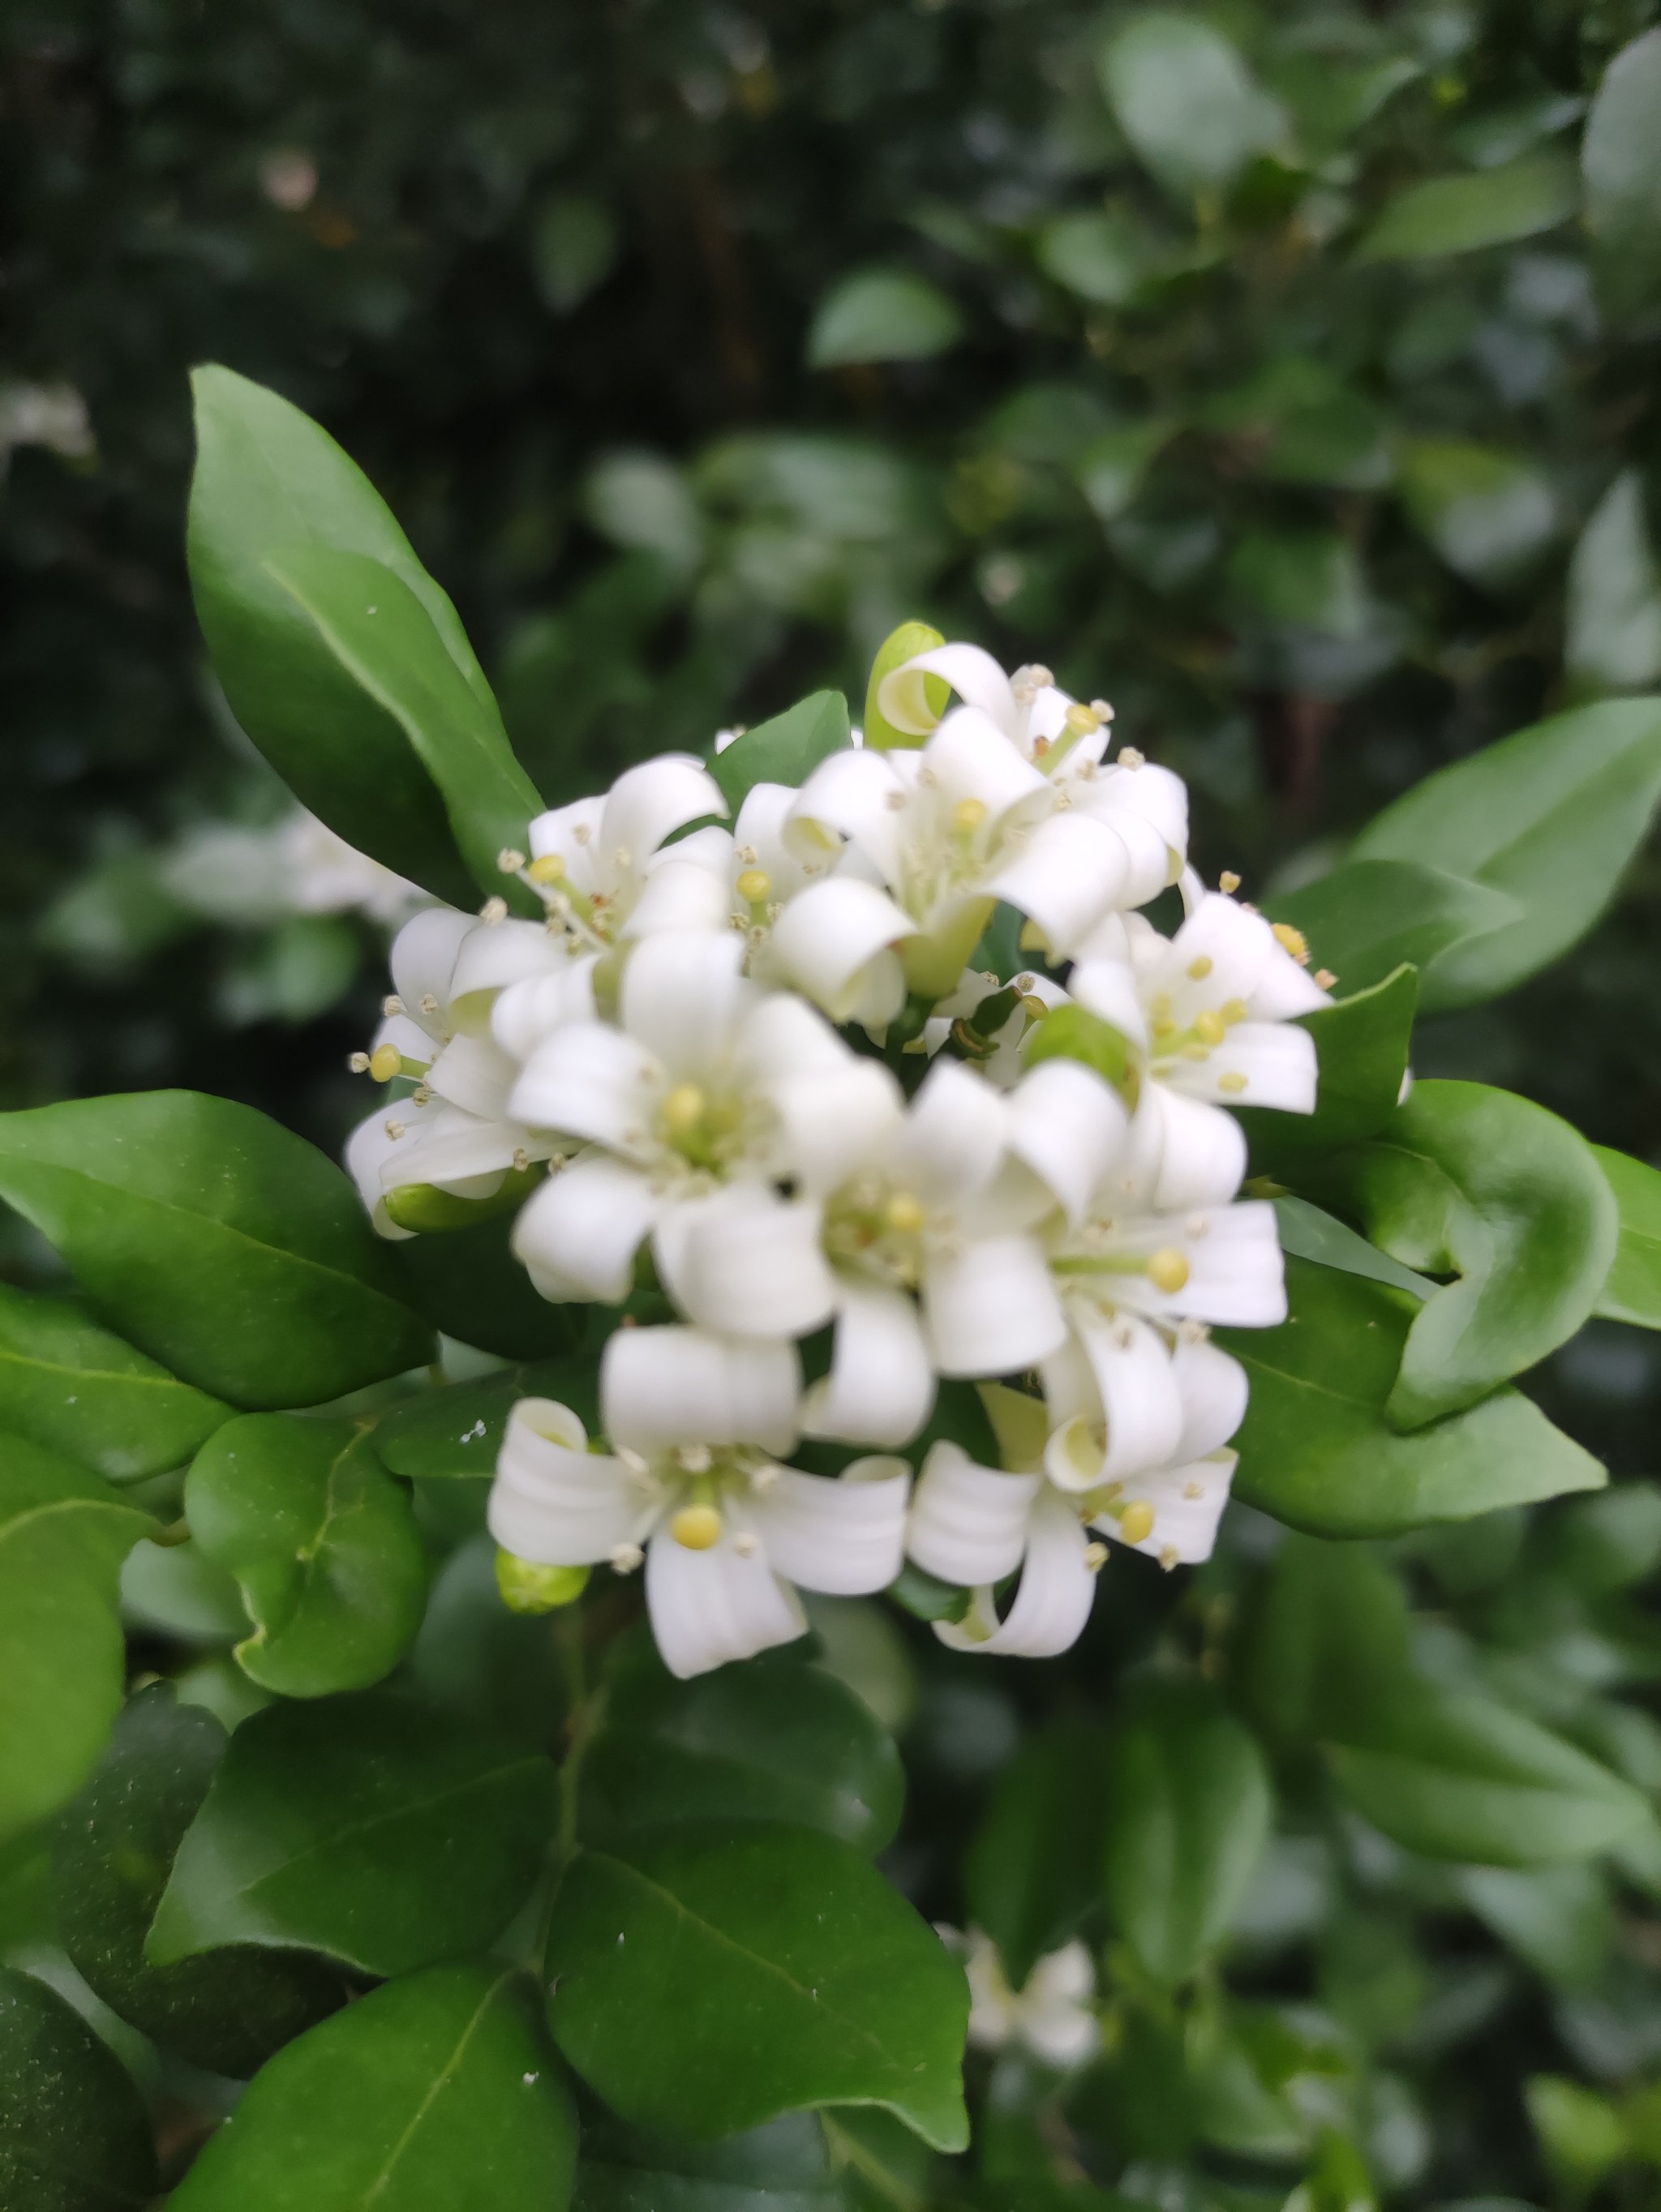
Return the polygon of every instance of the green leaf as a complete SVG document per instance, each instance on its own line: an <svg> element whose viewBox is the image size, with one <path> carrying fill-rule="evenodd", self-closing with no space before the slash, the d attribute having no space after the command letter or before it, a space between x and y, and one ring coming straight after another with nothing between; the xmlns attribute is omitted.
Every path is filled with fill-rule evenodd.
<svg viewBox="0 0 1661 2212"><path fill-rule="evenodd" d="M598 1429L597 1381L592 1363L574 1358L523 1363L422 1394L381 1415L371 1435L378 1455L395 1474L417 1480L492 1480L507 1420L514 1403L525 1396L548 1396L573 1407L588 1428Z"/></svg>
<svg viewBox="0 0 1661 2212"><path fill-rule="evenodd" d="M850 731L846 699L839 692L822 691L811 694L785 712L748 730L724 750L712 757L708 764L734 817L752 786L764 781L800 787L819 761L850 744Z"/></svg>
<svg viewBox="0 0 1661 2212"><path fill-rule="evenodd" d="M1077 462L1076 476L1080 492L1094 514L1104 523L1112 522L1126 512L1135 500L1154 459L1176 433L1178 425L1170 417L1155 416L1109 431L1092 441Z"/></svg>
<svg viewBox="0 0 1661 2212"><path fill-rule="evenodd" d="M1570 1126L1534 1103L1482 1085L1423 1080L1377 1137L1335 1164L1330 1174L1375 1243L1409 1268L1457 1279L1435 1290L1415 1318L1385 1413L1395 1425L1408 1429L1470 1406L1502 1382L1536 1364L1574 1334L1594 1309L1615 1255L1619 1214L1591 1149Z"/></svg>
<svg viewBox="0 0 1661 2212"><path fill-rule="evenodd" d="M247 1948L228 1948L166 1966L151 1966L143 1957L143 1942L178 1847L225 1753L226 1732L207 1711L176 1702L172 1686L158 1683L141 1692L122 1711L106 1753L80 1796L64 1810L53 1840L52 1863L58 1930L70 1958L93 1990L112 2010L166 2050L221 2075L246 2078L275 2051L338 2005L346 1993L339 1975L319 1960Z"/></svg>
<svg viewBox="0 0 1661 2212"><path fill-rule="evenodd" d="M387 1674L411 1644L421 1623L427 1584L426 1558L406 1492L377 1460L369 1437L352 1421L256 1413L234 1419L219 1430L197 1458L186 1480L184 1510L203 1553L234 1576L254 1628L234 1654L250 1678L283 1696L306 1698L367 1687Z"/></svg>
<svg viewBox="0 0 1661 2212"><path fill-rule="evenodd" d="M19 1832L53 1810L79 1786L97 1757L122 1700L125 1656L116 1605L121 1560L155 1522L87 1469L21 1438L0 1434L0 1838Z"/></svg>
<svg viewBox="0 0 1661 2212"><path fill-rule="evenodd" d="M1588 118L1581 149L1588 224L1611 268L1618 271L1622 258L1629 264L1616 289L1641 298L1652 289L1661 257L1656 243L1661 230L1661 148L1658 148L1654 118L1661 104L1661 29L1651 29L1623 48L1609 65Z"/></svg>
<svg viewBox="0 0 1661 2212"><path fill-rule="evenodd" d="M1025 1740L1000 1778L989 1806L965 1851L962 1876L969 1918L995 1942L1011 1985L1022 1988L1037 1959L1073 1937L1097 1900L1109 1808L1109 1741L1104 1729L1086 1720L1057 1722Z"/></svg>
<svg viewBox="0 0 1661 2212"><path fill-rule="evenodd" d="M1111 1764L1112 1794L1104 1862L1107 1899L1115 1921L1143 1968L1159 1984L1172 1988L1189 1979L1221 1940L1253 1877L1270 1829L1274 1801L1266 1764L1255 1741L1203 1684L1172 1680L1142 1684L1115 1737Z"/></svg>
<svg viewBox="0 0 1661 2212"><path fill-rule="evenodd" d="M1532 236L1553 228L1575 213L1579 199L1579 182L1573 162L1561 155L1548 152L1530 155L1499 167L1431 179L1406 188L1391 199L1356 252L1359 261L1416 260L1449 256Z"/></svg>
<svg viewBox="0 0 1661 2212"><path fill-rule="evenodd" d="M934 357L954 345L964 333L961 314L949 298L927 280L906 271L867 269L846 276L821 300L815 311L806 344L807 364L816 368Z"/></svg>
<svg viewBox="0 0 1661 2212"><path fill-rule="evenodd" d="M584 2127L573 2212L845 2212L844 2199L830 2161L822 2124L812 2113L792 2113L762 2128L708 2147L653 2136L602 2115Z"/></svg>
<svg viewBox="0 0 1661 2212"><path fill-rule="evenodd" d="M1252 158L1279 145L1287 131L1285 113L1254 80L1237 47L1218 29L1196 15L1154 9L1113 29L1101 50L1099 64L1104 88L1117 122L1137 154L1162 185L1178 196L1228 185Z"/></svg>
<svg viewBox="0 0 1661 2212"><path fill-rule="evenodd" d="M198 457L189 510L188 554L196 608L218 677L237 720L301 801L354 846L452 902L467 904L471 885L454 845L443 800L394 717L351 677L266 565L273 554L316 547L367 556L389 568L425 609L445 652L484 714L492 711L491 696L451 602L422 568L386 505L355 465L320 427L278 395L219 366L194 372Z"/></svg>
<svg viewBox="0 0 1661 2212"><path fill-rule="evenodd" d="M1309 1152L1354 1142L1380 1129L1395 1112L1405 1076L1417 997L1417 970L1403 965L1384 981L1299 1018L1316 1042L1318 1085L1314 1112L1297 1116L1269 1109L1242 1108L1239 1117L1249 1135L1254 1170L1295 1173L1295 1163Z"/></svg>
<svg viewBox="0 0 1661 2212"><path fill-rule="evenodd" d="M541 1298L509 1247L513 1220L501 1214L436 1235L420 1235L380 1248L389 1255L401 1295L433 1328L461 1342L509 1359L534 1359L557 1351L570 1339L570 1322L563 1311Z"/></svg>
<svg viewBox="0 0 1661 2212"><path fill-rule="evenodd" d="M1401 1265L1342 1222L1309 1202L1293 1195L1274 1200L1283 1250L1322 1266L1392 1285L1421 1302L1433 1294L1438 1285Z"/></svg>
<svg viewBox="0 0 1661 2212"><path fill-rule="evenodd" d="M1470 1005L1497 995L1555 961L1587 933L1615 897L1623 870L1643 842L1661 793L1661 699L1603 702L1540 723L1428 777L1378 816L1356 842L1354 860L1408 860L1475 879L1515 899L1522 918L1451 947L1434 960L1421 988L1425 1012Z"/></svg>
<svg viewBox="0 0 1661 2212"><path fill-rule="evenodd" d="M46 1984L9 1966L0 1966L0 2201L9 2212L142 2212L159 2185L149 2119L137 2090L117 2058L68 2002Z"/></svg>
<svg viewBox="0 0 1661 2212"><path fill-rule="evenodd" d="M1037 240L1037 260L1046 274L1080 298L1098 305L1118 306L1129 300L1149 271L1150 256L1144 234L1124 217L1106 212L1086 210L1058 216L1046 224Z"/></svg>
<svg viewBox="0 0 1661 2212"><path fill-rule="evenodd" d="M617 219L605 203L585 193L562 193L545 202L535 212L529 239L530 256L537 289L545 305L557 314L566 315L579 305L604 281L616 262L620 240Z"/></svg>
<svg viewBox="0 0 1661 2212"><path fill-rule="evenodd" d="M1557 502L1550 484L1536 467L1516 456L1472 442L1413 439L1402 447L1399 481L1402 499L1413 520L1451 568L1473 582L1500 587L1530 563L1553 538L1558 526ZM1436 855L1427 851L1404 856L1434 861Z"/></svg>
<svg viewBox="0 0 1661 2212"><path fill-rule="evenodd" d="M1463 1519L1501 1507L1602 1486L1605 1470L1517 1391L1503 1389L1469 1409L1402 1436L1384 1415L1417 1304L1403 1291L1293 1257L1286 1263L1290 1319L1274 1330L1218 1330L1216 1340L1246 1367L1252 1388L1246 1418L1234 1442L1241 1458L1234 1489L1245 1501L1315 1534L1347 1537L1392 1534L1430 1522Z"/></svg>
<svg viewBox="0 0 1661 2212"><path fill-rule="evenodd" d="M426 1361L431 1351L429 1334L399 1298L396 1275L347 1178L313 1147L251 1108L198 1093L161 1091L72 1101L0 1116L0 1194L57 1249L94 1304L146 1352L199 1388L244 1407L284 1407L322 1401Z"/></svg>
<svg viewBox="0 0 1661 2212"><path fill-rule="evenodd" d="M1615 1196L1619 1213L1619 1236L1614 1261L1595 1309L1602 1316L1651 1328L1661 1328L1661 1172L1616 1151L1594 1146L1591 1151Z"/></svg>
<svg viewBox="0 0 1661 2212"><path fill-rule="evenodd" d="M1631 2145L1627 2124L1609 2100L1574 2080L1535 2074L1524 2083L1524 2106L1549 2168L1568 2185L1572 2201L1579 2202L1609 2171L1628 2157Z"/></svg>
<svg viewBox="0 0 1661 2212"><path fill-rule="evenodd" d="M1360 562L1352 544L1336 531L1304 530L1250 530L1242 534L1231 553L1226 570L1228 589L1245 621L1317 632L1328 637L1357 638L1367 626L1366 589Z"/></svg>
<svg viewBox="0 0 1661 2212"><path fill-rule="evenodd" d="M1661 586L1645 514L1642 478L1630 468L1619 474L1587 521L1571 561L1568 579L1565 666L1580 690L1599 692L1639 690L1661 678Z"/></svg>
<svg viewBox="0 0 1661 2212"><path fill-rule="evenodd" d="M169 2212L563 2212L570 2199L577 2134L574 2106L539 2014L534 1990L515 1970L496 1964L443 1964L377 1990L290 2044L265 2067L169 2200Z"/></svg>
<svg viewBox="0 0 1661 2212"><path fill-rule="evenodd" d="M38 1443L63 1451L114 1481L131 1480L172 1469L186 1462L232 1409L181 1381L97 1322L77 1301L34 1295L0 1284L0 1425Z"/></svg>
<svg viewBox="0 0 1661 2212"><path fill-rule="evenodd" d="M1558 1988L1573 1990L1594 1984L1605 1966L1616 1933L1614 1903L1605 1875L1594 1865L1575 1861L1531 1869L1475 1866L1463 1875L1458 1886L1464 1900L1477 1918L1514 1952Z"/></svg>
<svg viewBox="0 0 1661 2212"><path fill-rule="evenodd" d="M1400 1581L1367 1547L1352 1543L1329 1543L1294 1533L1280 1547L1269 1575L1249 1594L1242 1636L1233 1655L1231 1680L1255 1726L1277 1741L1342 1740L1382 1698L1411 1680L1409 1612Z"/></svg>
<svg viewBox="0 0 1661 2212"><path fill-rule="evenodd" d="M1404 963L1421 969L1453 945L1520 919L1524 908L1504 891L1406 859L1353 860L1311 885L1264 902L1270 918L1293 925L1305 935L1315 964L1335 973L1347 996L1366 992L1390 979Z"/></svg>
<svg viewBox="0 0 1661 2212"><path fill-rule="evenodd" d="M719 1670L688 1681L677 1681L644 1647L617 1670L605 1705L603 1726L587 1752L583 1768L582 1820L585 1835L601 1844L642 1826L690 1819L786 1821L815 1828L873 1854L891 1841L899 1820L905 1783L894 1743L864 1703L831 1674L793 1658Z"/></svg>
<svg viewBox="0 0 1661 2212"><path fill-rule="evenodd" d="M1280 481L1372 490L1389 481L1394 466L1382 419L1375 407L1325 365L1305 355L1289 355L1275 358L1244 384L1210 400L1201 418L1204 428L1235 441L1235 459L1244 460L1253 474Z"/></svg>
<svg viewBox="0 0 1661 2212"><path fill-rule="evenodd" d="M548 1956L554 2038L579 2074L629 2122L704 2142L806 2106L874 2104L887 2108L935 2148L955 2152L968 2142L958 2070L968 2009L963 1972L926 1924L851 1845L813 1831L757 1824L740 1827L701 1824L644 1833L577 1856L559 1891Z"/></svg>
<svg viewBox="0 0 1661 2212"><path fill-rule="evenodd" d="M145 1949L150 1962L163 1966L223 1944L243 1942L321 1951L371 1974L387 1977L489 1943L529 1893L552 1823L556 1778L546 1758L497 1741L472 1721L423 1709L393 1694L369 1692L315 1706L277 1705L239 1727L205 1800L181 1843Z"/></svg>
<svg viewBox="0 0 1661 2212"><path fill-rule="evenodd" d="M628 451L609 454L596 464L584 485L584 506L589 520L601 534L620 548L653 555L684 577L696 569L703 549L703 526L697 503L683 471L663 456L648 452Z"/></svg>
<svg viewBox="0 0 1661 2212"><path fill-rule="evenodd" d="M401 728L415 757L442 798L457 848L478 885L539 915L542 909L530 890L501 872L497 857L505 847L523 846L529 820L543 810L539 795L514 757L493 699L480 696L453 658L427 605L391 566L362 553L316 545L280 548L265 561L266 570L310 618L324 644L354 684Z"/></svg>
<svg viewBox="0 0 1661 2212"><path fill-rule="evenodd" d="M1649 1818L1646 1800L1607 1769L1526 1717L1488 1699L1421 1686L1384 1698L1329 1750L1338 1780L1355 1808L1392 1840L1426 1856L1499 1866L1524 1866L1583 1857L1603 1850Z"/></svg>

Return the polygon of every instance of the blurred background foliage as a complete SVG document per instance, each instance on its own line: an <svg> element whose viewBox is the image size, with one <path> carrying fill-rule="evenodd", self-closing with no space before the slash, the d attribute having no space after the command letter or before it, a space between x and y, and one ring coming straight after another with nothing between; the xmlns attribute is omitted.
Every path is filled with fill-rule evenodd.
<svg viewBox="0 0 1661 2212"><path fill-rule="evenodd" d="M7 329L0 347L5 806L0 843L0 1097L5 1103L174 1082L256 1100L331 1146L360 1106L343 1066L372 1023L394 893L326 873L212 688L182 564L191 363L219 359L306 406L362 462L464 612L525 762L551 801L832 682L858 698L873 644L910 614L1115 701L1124 735L1190 779L1202 866L1283 886L1317 876L1372 812L1429 770L1567 702L1661 682L1661 37L1655 0L1233 5L1149 14L1056 0L608 0L593 6L309 0L216 9L198 0L14 1L1 23ZM998 2203L1043 2203L1054 2149L1165 2212L1279 2201L1262 2172L1311 2171L1299 2212L1463 2200L1652 2204L1661 2140L1661 1858L1507 1876L1434 1867L1334 1810L1293 1745L1279 1838L1236 1947L1244 2029L1128 1996L1115 2054L1061 2118L1004 2069L983 2152ZM1644 1583L1661 1560L1658 1493L1634 1480L1609 1494L1396 1547L1420 1665L1446 1682L1484 1682L1661 1788L1660 1644ZM1293 1571L1243 1516L1230 1552L1183 1593L1130 1567L1078 1665L1020 1676L887 1659L886 1697L907 1699L916 1805L896 1868L943 1911L964 1911L935 1859L1013 1753L1021 1722L1170 1637L1261 1683L1250 1630ZM1561 969L1497 1006L1424 1024L1417 1065L1524 1090L1606 1142L1657 1155L1661 1007L1652 978L1661 876L1647 860L1609 922ZM1553 1407L1628 1478L1646 1474L1661 1389L1646 1342L1596 1325L1554 1364ZM137 1617L212 1650L234 1633L203 1594L137 1594Z"/></svg>

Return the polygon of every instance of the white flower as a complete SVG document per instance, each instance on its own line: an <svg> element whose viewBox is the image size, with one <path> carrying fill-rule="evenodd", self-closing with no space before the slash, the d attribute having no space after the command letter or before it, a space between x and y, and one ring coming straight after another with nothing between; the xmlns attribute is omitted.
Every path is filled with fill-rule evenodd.
<svg viewBox="0 0 1661 2212"><path fill-rule="evenodd" d="M1071 2068L1090 2056L1098 2041L1099 2026L1093 2007L1096 1977L1088 1948L1077 1940L1037 1960L1019 1991L1011 1989L997 1947L981 1929L971 1929L965 1934L944 1925L936 1931L964 1963L971 1999L967 2039L975 2047L995 2051L1019 2043L1055 2068Z"/></svg>
<svg viewBox="0 0 1661 2212"><path fill-rule="evenodd" d="M667 1667L683 1679L794 1638L807 1627L794 1585L841 1595L868 1594L891 1583L901 1565L910 1470L902 1460L861 1459L833 1480L777 1464L794 1443L799 1372L794 1348L780 1343L724 1339L691 1328L620 1329L607 1343L601 1371L602 1415L613 1451L595 1453L571 1410L548 1399L520 1401L508 1424L488 1510L490 1532L507 1552L544 1565L575 1565L607 1561L626 1572L645 1559L647 1600L655 1639Z"/></svg>
<svg viewBox="0 0 1661 2212"><path fill-rule="evenodd" d="M897 1087L885 1069L852 1053L817 1012L795 997L764 992L741 975L744 946L732 931L653 934L636 946L622 974L618 1023L568 1021L534 1048L510 1091L508 1111L545 1135L579 1140L589 1148L533 1195L515 1224L514 1248L545 1297L618 1301L628 1295L637 1249L649 1236L664 1283L691 1319L728 1330L789 1336L812 1330L829 1317L835 1298L818 1243L821 1194L837 1185L897 1110ZM689 1247L692 1229L713 1210L733 1228L738 1249L730 1267L714 1269ZM781 1196L770 1186L788 1177L795 1194Z"/></svg>
<svg viewBox="0 0 1661 2212"><path fill-rule="evenodd" d="M690 755L666 754L627 769L604 796L584 799L538 816L529 825L530 862L523 872L576 951L597 954L660 928L717 927L725 921L725 902L711 896L709 871L690 865L686 844L666 845L674 834L705 817L725 817L728 809L721 790L703 764Z"/></svg>
<svg viewBox="0 0 1661 2212"><path fill-rule="evenodd" d="M425 892L354 848L307 811L297 810L276 829L274 839L289 903L297 914L329 914L356 910L385 925L400 921L427 899Z"/></svg>

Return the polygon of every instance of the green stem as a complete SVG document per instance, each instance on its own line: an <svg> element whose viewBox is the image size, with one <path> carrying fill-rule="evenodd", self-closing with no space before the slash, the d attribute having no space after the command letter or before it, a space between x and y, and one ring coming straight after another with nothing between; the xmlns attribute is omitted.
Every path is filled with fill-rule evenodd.
<svg viewBox="0 0 1661 2212"><path fill-rule="evenodd" d="M581 1771L587 1750L597 1731L604 1702L604 1689L587 1686L583 1607L575 1603L554 1613L553 1626L568 1699L567 1747L560 1768L558 1820L544 1874L545 1888L532 1954L539 1966L545 1961L563 1875L577 1851Z"/></svg>

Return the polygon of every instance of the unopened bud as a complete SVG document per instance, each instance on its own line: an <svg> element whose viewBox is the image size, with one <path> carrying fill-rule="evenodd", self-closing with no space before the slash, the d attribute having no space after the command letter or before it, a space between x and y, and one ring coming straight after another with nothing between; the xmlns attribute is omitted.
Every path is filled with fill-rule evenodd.
<svg viewBox="0 0 1661 2212"><path fill-rule="evenodd" d="M503 1602L511 1612L524 1614L542 1614L570 1604L581 1595L589 1579L590 1569L586 1565L557 1565L532 1562L499 1548L496 1560L496 1578Z"/></svg>

